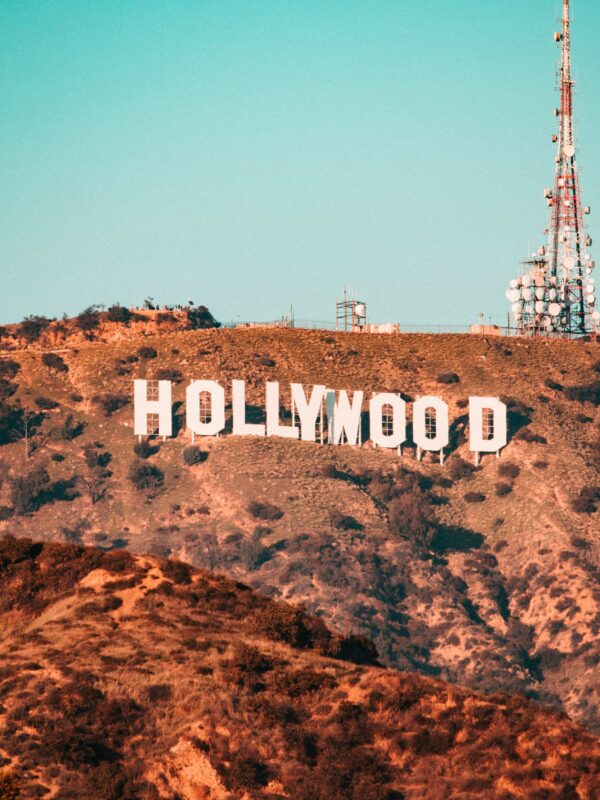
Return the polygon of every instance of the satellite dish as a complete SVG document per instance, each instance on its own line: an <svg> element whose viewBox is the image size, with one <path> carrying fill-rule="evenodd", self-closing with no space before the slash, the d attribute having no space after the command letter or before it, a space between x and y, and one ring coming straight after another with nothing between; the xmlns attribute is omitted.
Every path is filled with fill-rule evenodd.
<svg viewBox="0 0 600 800"><path fill-rule="evenodd" d="M533 298L533 293L532 289L528 288L523 288L522 293L523 299L526 301L531 301Z"/></svg>
<svg viewBox="0 0 600 800"><path fill-rule="evenodd" d="M527 287L531 285L532 281L532 278L530 274L525 274L522 278L522 282L523 286Z"/></svg>
<svg viewBox="0 0 600 800"><path fill-rule="evenodd" d="M517 302L520 298L520 293L518 289L509 289L506 294L509 301L514 302L512 303Z"/></svg>
<svg viewBox="0 0 600 800"><path fill-rule="evenodd" d="M590 260L591 259L591 255L588 253L587 252L584 256L584 259L586 262Z"/></svg>
<svg viewBox="0 0 600 800"><path fill-rule="evenodd" d="M549 291L549 298L551 301L556 300L557 296L557 292L556 289L552 288Z"/></svg>
<svg viewBox="0 0 600 800"><path fill-rule="evenodd" d="M568 144L564 146L563 151L564 155L568 158L572 158L574 156L575 152L575 148L572 144Z"/></svg>
<svg viewBox="0 0 600 800"><path fill-rule="evenodd" d="M524 313L528 314L530 315L534 313L533 307L532 305L528 305L524 307Z"/></svg>
<svg viewBox="0 0 600 800"><path fill-rule="evenodd" d="M545 304L542 300L538 300L535 304L535 312L539 314L543 313L545 309Z"/></svg>
<svg viewBox="0 0 600 800"><path fill-rule="evenodd" d="M357 303L354 308L354 312L356 316L360 317L364 316L365 312L365 305L361 303Z"/></svg>
<svg viewBox="0 0 600 800"><path fill-rule="evenodd" d="M555 317L559 315L561 311L561 307L559 303L554 302L549 304L548 310L551 316Z"/></svg>
<svg viewBox="0 0 600 800"><path fill-rule="evenodd" d="M521 304L519 302L515 302L511 307L512 312L515 314L520 313L521 308Z"/></svg>
<svg viewBox="0 0 600 800"><path fill-rule="evenodd" d="M535 296L538 301L540 301L544 299L545 295L545 289L542 287L535 289Z"/></svg>
<svg viewBox="0 0 600 800"><path fill-rule="evenodd" d="M593 295L589 295L587 299L589 305L595 305L595 301L596 301L595 295L591 294Z"/></svg>
<svg viewBox="0 0 600 800"><path fill-rule="evenodd" d="M574 268L575 266L575 258L572 256L566 256L563 263L565 269L570 270Z"/></svg>
<svg viewBox="0 0 600 800"><path fill-rule="evenodd" d="M591 316L596 321L600 320L600 312L598 311L594 311Z"/></svg>
<svg viewBox="0 0 600 800"><path fill-rule="evenodd" d="M517 280L516 279L512 279L514 280L511 280L509 285L511 289L516 289L518 286L519 285Z"/></svg>

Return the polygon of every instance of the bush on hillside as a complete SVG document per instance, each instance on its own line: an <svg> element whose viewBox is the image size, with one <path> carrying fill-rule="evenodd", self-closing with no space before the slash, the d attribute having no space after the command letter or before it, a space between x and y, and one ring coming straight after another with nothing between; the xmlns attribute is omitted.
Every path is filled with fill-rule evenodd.
<svg viewBox="0 0 600 800"><path fill-rule="evenodd" d="M495 491L496 495L500 497L505 496L509 494L513 491L513 487L510 483L500 482L495 485Z"/></svg>
<svg viewBox="0 0 600 800"><path fill-rule="evenodd" d="M181 382L183 378L182 372L177 369L165 368L157 371L155 375L155 380L160 380L171 381L177 383Z"/></svg>
<svg viewBox="0 0 600 800"><path fill-rule="evenodd" d="M247 509L250 514L257 519L266 520L277 520L283 517L283 511L275 505L269 502L251 501L248 506Z"/></svg>
<svg viewBox="0 0 600 800"><path fill-rule="evenodd" d="M47 352L42 355L42 362L45 366L58 372L68 372L68 366L64 361L62 357L55 353Z"/></svg>
<svg viewBox="0 0 600 800"><path fill-rule="evenodd" d="M145 360L155 359L157 356L157 352L155 348L148 346L141 346L137 351L138 356Z"/></svg>
<svg viewBox="0 0 600 800"><path fill-rule="evenodd" d="M485 501L487 497L483 494L478 492L469 492L464 495L464 500L469 503L480 503Z"/></svg>
<svg viewBox="0 0 600 800"><path fill-rule="evenodd" d="M8 381L12 381L20 369L20 364L9 358L0 358L0 379Z"/></svg>
<svg viewBox="0 0 600 800"><path fill-rule="evenodd" d="M184 448L183 453L183 461L188 466L192 466L201 463L207 459L208 454L202 451L198 445L193 444Z"/></svg>
<svg viewBox="0 0 600 800"><path fill-rule="evenodd" d="M566 387L564 394L567 399L582 403L588 402L595 406L600 406L600 381L597 380L590 384L570 387Z"/></svg>
<svg viewBox="0 0 600 800"><path fill-rule="evenodd" d="M84 422L76 419L73 414L70 413L65 416L64 420L57 430L58 435L63 439L67 441L70 441L82 434L86 426Z"/></svg>
<svg viewBox="0 0 600 800"><path fill-rule="evenodd" d="M17 329L17 334L24 339L30 344L38 340L43 332L48 328L52 321L44 316L32 315L25 318L19 325Z"/></svg>
<svg viewBox="0 0 600 800"><path fill-rule="evenodd" d="M92 305L83 310L75 319L75 325L81 330L88 334L95 330L100 325L100 315L97 306Z"/></svg>
<svg viewBox="0 0 600 800"><path fill-rule="evenodd" d="M127 324L129 323L132 315L129 309L117 303L110 307L107 312L107 319L112 322Z"/></svg>
<svg viewBox="0 0 600 800"><path fill-rule="evenodd" d="M448 463L448 473L450 478L454 481L464 479L469 480L473 478L473 474L476 470L475 465L467 461L460 456L456 455L451 458Z"/></svg>
<svg viewBox="0 0 600 800"><path fill-rule="evenodd" d="M161 446L151 444L150 439L146 438L135 443L133 449L135 455L142 459L146 459L159 452Z"/></svg>
<svg viewBox="0 0 600 800"><path fill-rule="evenodd" d="M520 474L520 469L518 465L510 462L503 462L498 467L498 474L503 477L514 479Z"/></svg>
<svg viewBox="0 0 600 800"><path fill-rule="evenodd" d="M429 505L424 497L414 493L405 493L395 498L390 502L388 508L389 524L392 532L405 537L413 541L419 546L425 548L429 547L434 531L434 527L431 520L431 513Z"/></svg>
<svg viewBox="0 0 600 800"><path fill-rule="evenodd" d="M130 402L129 397L122 393L106 393L93 397L92 401L100 406L106 415L110 416Z"/></svg>
<svg viewBox="0 0 600 800"><path fill-rule="evenodd" d="M453 372L445 372L447 373L442 373L437 376L437 382L441 384L454 384L460 382L460 378L457 373Z"/></svg>
<svg viewBox="0 0 600 800"><path fill-rule="evenodd" d="M356 530L360 531L364 530L364 526L352 516L344 514L337 510L331 512L329 516L332 526L338 530L342 530L346 531L351 530Z"/></svg>
<svg viewBox="0 0 600 800"><path fill-rule="evenodd" d="M59 407L59 403L55 401L50 398L43 396L37 396L34 401L37 407L43 410L51 410Z"/></svg>
<svg viewBox="0 0 600 800"><path fill-rule="evenodd" d="M135 462L131 467L129 473L129 479L136 489L152 494L159 491L162 487L164 483L164 474L162 470L154 465L141 462Z"/></svg>
<svg viewBox="0 0 600 800"><path fill-rule="evenodd" d="M201 305L196 307L190 307L186 308L186 313L189 326L192 330L215 328L219 328L221 323L216 320L206 306Z"/></svg>

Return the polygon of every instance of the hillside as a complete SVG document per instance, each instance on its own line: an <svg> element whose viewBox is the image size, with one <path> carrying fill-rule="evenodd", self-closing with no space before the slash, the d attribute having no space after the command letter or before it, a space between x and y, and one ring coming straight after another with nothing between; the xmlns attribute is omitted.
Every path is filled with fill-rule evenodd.
<svg viewBox="0 0 600 800"><path fill-rule="evenodd" d="M196 798L211 800L274 798L296 800L380 800L463 798L594 798L600 764L599 741L563 718L542 711L531 702L498 694L487 697L428 678L400 674L377 667L367 642L335 636L321 622L288 605L261 598L245 586L174 561L60 544L37 544L28 539L0 538L0 616L0 797L113 800Z"/></svg>
<svg viewBox="0 0 600 800"><path fill-rule="evenodd" d="M13 422L1 428L0 530L46 541L68 541L178 557L245 582L264 595L302 604L341 634L356 633L374 639L382 662L478 690L520 692L558 709L593 730L600 730L597 672L599 659L600 443L600 347L594 343L437 335L370 336L287 330L212 330L151 333L146 329L124 330L106 341L69 339L52 360L34 345L5 352L3 404L13 409ZM175 414L181 416L186 382L194 378L246 379L250 411L258 418L264 403L264 381L319 383L338 388L440 395L450 404L452 451L443 468L428 457L419 463L409 446L399 455L379 450L225 436L200 442L203 461L189 466L182 459L187 436L154 442L145 460L133 453L131 379L160 375L174 378ZM499 461L489 455L475 471L463 435L468 395L499 395L509 403L511 438ZM159 470L147 490L137 490L128 476L138 460ZM32 409L27 451L18 407ZM448 384L437 381L445 373L455 373L459 381Z"/></svg>

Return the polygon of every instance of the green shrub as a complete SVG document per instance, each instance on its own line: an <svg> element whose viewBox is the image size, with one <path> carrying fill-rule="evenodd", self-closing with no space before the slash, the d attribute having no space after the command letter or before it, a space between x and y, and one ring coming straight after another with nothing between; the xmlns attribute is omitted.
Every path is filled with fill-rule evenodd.
<svg viewBox="0 0 600 800"><path fill-rule="evenodd" d="M131 467L129 473L129 478L136 489L152 494L160 490L164 483L164 474L162 470L155 465L139 462L135 462Z"/></svg>
<svg viewBox="0 0 600 800"><path fill-rule="evenodd" d="M183 461L188 466L192 466L201 463L207 459L208 454L202 451L198 445L193 444L184 448L183 453Z"/></svg>
<svg viewBox="0 0 600 800"><path fill-rule="evenodd" d="M55 353L47 352L42 355L42 362L45 366L58 372L68 372L68 366L64 361L62 357Z"/></svg>

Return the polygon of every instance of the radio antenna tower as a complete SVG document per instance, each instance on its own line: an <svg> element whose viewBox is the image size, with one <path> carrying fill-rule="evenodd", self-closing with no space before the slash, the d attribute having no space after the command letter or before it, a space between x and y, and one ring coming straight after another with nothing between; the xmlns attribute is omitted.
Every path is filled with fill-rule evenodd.
<svg viewBox="0 0 600 800"><path fill-rule="evenodd" d="M544 191L550 210L547 247L541 246L530 260L523 262L527 270L517 280L512 280L506 295L510 301L518 332L522 334L575 337L597 332L600 327L600 314L595 308L596 300L594 280L591 276L595 265L588 250L591 245L591 239L584 230L584 215L591 213L589 207L582 207L573 128L573 81L571 71L570 0L563 0L562 17L562 30L554 35L555 41L561 44L561 58L559 82L560 106L553 111L558 120L558 134L551 136L557 147L554 187Z"/></svg>

